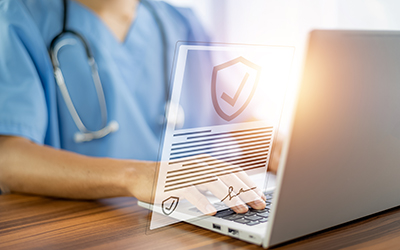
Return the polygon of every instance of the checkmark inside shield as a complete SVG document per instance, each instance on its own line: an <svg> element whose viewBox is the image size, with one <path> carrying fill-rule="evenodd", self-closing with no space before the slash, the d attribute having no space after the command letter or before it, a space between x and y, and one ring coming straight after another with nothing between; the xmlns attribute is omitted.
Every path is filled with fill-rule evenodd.
<svg viewBox="0 0 400 250"><path fill-rule="evenodd" d="M170 211L173 207L174 209L174 205L176 201L176 200L173 200L171 204L168 206L164 208L168 211Z"/></svg>
<svg viewBox="0 0 400 250"><path fill-rule="evenodd" d="M179 197L174 196L170 196L170 197L164 200L161 205L163 213L166 215L169 215L174 212L177 207L179 201Z"/></svg>
<svg viewBox="0 0 400 250"><path fill-rule="evenodd" d="M248 79L249 75L249 73L246 73L241 83L234 96L234 97L229 96L229 95L224 92L223 93L221 96L221 98L233 107L237 101Z"/></svg>

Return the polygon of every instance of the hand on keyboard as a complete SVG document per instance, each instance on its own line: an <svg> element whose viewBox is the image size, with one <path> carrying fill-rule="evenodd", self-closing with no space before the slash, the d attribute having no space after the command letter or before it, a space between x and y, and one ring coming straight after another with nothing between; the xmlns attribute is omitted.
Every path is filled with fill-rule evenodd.
<svg viewBox="0 0 400 250"><path fill-rule="evenodd" d="M230 165L230 171L225 174L215 176L215 181L190 187L180 190L180 196L186 199L198 208L202 212L205 214L214 215L217 211L204 195L204 191L209 191L235 212L238 213L246 213L250 207L256 209L265 209L265 202L266 198L262 192L243 170L239 167L235 167L234 165ZM201 162L207 163L212 162L213 164L228 164L225 162L221 161L207 155ZM211 166L211 173L213 169Z"/></svg>

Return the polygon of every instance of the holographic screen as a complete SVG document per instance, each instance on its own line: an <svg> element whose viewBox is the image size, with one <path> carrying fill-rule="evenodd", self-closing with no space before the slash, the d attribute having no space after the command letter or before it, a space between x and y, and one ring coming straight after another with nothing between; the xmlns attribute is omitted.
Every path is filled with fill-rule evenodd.
<svg viewBox="0 0 400 250"><path fill-rule="evenodd" d="M161 159L158 175L156 179L155 195L150 224L150 229L156 229L180 221L195 220L218 210L254 201L257 193L268 188L267 167L274 144L274 137L278 130L294 51L294 47L220 44L196 44L182 43L177 45L173 72L170 102L168 106L165 132L160 151Z"/></svg>

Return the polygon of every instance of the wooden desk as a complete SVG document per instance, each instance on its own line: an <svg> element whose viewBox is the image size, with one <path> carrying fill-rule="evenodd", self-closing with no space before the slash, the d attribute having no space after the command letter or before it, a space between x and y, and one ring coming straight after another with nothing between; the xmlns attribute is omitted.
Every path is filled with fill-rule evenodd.
<svg viewBox="0 0 400 250"><path fill-rule="evenodd" d="M156 233L146 234L148 211L138 206L134 198L117 198L94 201L72 201L12 194L0 196L0 249L27 249L31 248L42 249L183 249L262 249L257 246L184 223L180 223L174 226ZM386 212L299 240L274 249L336 249L340 248L357 249L361 248L372 249L400 249L400 208L396 208Z"/></svg>

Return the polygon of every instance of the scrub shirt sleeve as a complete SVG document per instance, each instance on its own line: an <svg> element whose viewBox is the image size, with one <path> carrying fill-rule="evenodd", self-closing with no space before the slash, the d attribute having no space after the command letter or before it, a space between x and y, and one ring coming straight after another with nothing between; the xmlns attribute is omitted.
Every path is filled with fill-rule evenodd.
<svg viewBox="0 0 400 250"><path fill-rule="evenodd" d="M25 137L37 143L42 144L45 138L48 120L46 103L43 86L38 69L38 65L35 65L35 57L38 50L45 46L43 41L37 28L34 24L26 10L19 1L4 1L0 3L0 108L0 135L9 135Z"/></svg>

